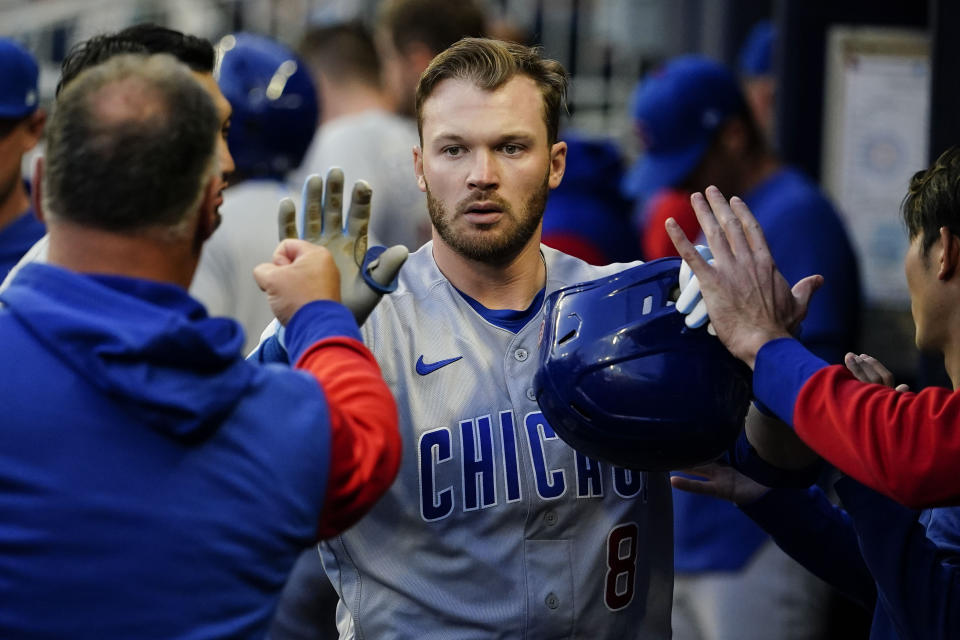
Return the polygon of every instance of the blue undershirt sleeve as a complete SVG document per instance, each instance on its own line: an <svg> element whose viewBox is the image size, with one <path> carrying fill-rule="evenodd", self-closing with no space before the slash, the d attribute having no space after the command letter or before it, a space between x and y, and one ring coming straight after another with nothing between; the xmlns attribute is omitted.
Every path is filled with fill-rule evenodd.
<svg viewBox="0 0 960 640"><path fill-rule="evenodd" d="M779 338L768 342L761 347L756 356L753 377L753 387L754 395L760 403L787 424L793 426L794 409L799 392L812 375L821 369L828 366L828 363L814 355L795 339L787 338Z"/></svg>
<svg viewBox="0 0 960 640"><path fill-rule="evenodd" d="M350 338L362 343L360 332L352 313L341 303L330 300L316 300L301 307L286 324L285 341L286 349L289 355L290 362L296 362L307 349L320 340L337 336Z"/></svg>
<svg viewBox="0 0 960 640"><path fill-rule="evenodd" d="M281 341L279 332L262 342L248 358L262 364L271 363L289 364L297 361L306 349L322 339L338 336L343 336L362 342L361 335L351 312L340 303L329 300L318 300L306 304L298 310L283 329L285 338Z"/></svg>

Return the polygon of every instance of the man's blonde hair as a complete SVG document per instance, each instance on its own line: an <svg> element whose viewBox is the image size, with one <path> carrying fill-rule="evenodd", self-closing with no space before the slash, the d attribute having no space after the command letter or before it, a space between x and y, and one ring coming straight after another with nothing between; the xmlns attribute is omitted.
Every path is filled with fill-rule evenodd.
<svg viewBox="0 0 960 640"><path fill-rule="evenodd" d="M416 109L418 128L422 144L423 105L441 81L448 79L468 80L484 91L495 91L517 75L524 75L534 80L540 90L543 100L543 114L549 145L557 142L561 112L566 109L567 73L559 62L542 57L540 49L486 38L463 38L435 57L421 76L416 90Z"/></svg>

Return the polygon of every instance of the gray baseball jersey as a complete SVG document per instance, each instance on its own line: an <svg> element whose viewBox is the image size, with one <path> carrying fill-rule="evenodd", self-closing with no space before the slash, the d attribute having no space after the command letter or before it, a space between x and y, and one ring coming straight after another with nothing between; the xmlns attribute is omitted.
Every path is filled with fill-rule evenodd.
<svg viewBox="0 0 960 640"><path fill-rule="evenodd" d="M411 256L401 272L398 290L382 300L361 330L397 400L404 453L402 468L393 487L363 520L343 534L320 545L325 568L339 594L338 625L342 638L457 639L465 638L584 639L669 638L673 569L671 496L667 474L631 472L583 457L559 439L540 413L532 389L543 319L543 308L516 334L490 323L439 273L429 243ZM612 273L629 265L593 266L543 246L548 294L561 287Z"/></svg>

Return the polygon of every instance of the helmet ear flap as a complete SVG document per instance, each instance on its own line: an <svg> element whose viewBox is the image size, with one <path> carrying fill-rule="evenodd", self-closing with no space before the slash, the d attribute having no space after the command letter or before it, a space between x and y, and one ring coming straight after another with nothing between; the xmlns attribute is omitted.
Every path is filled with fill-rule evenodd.
<svg viewBox="0 0 960 640"><path fill-rule="evenodd" d="M690 330L673 307L678 288L680 259L670 258L641 265L614 275L562 289L548 296L544 346L534 386L540 408L556 433L572 447L593 458L627 468L656 471L678 469L713 460L732 445L740 431L751 396L751 372L704 329Z"/></svg>

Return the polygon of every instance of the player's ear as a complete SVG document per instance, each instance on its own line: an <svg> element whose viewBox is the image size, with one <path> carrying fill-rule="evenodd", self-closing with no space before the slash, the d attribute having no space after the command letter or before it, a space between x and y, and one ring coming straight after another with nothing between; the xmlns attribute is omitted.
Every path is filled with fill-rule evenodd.
<svg viewBox="0 0 960 640"><path fill-rule="evenodd" d="M938 268L938 279L944 280L948 280L954 276L957 272L958 264L960 264L960 238L952 233L948 227L945 226L940 228L940 239L941 251Z"/></svg>
<svg viewBox="0 0 960 640"><path fill-rule="evenodd" d="M37 156L34 162L34 165L30 197L35 217L41 222L45 222L42 201L42 182L44 171L44 160L43 156Z"/></svg>
<svg viewBox="0 0 960 640"><path fill-rule="evenodd" d="M420 146L417 145L412 148L414 169L417 180L418 187L422 192L426 192L427 187L423 170L423 154Z"/></svg>
<svg viewBox="0 0 960 640"><path fill-rule="evenodd" d="M565 171L565 166L567 150L567 144L561 140L552 145L550 153L550 168L548 182L550 188L554 189L560 184Z"/></svg>

